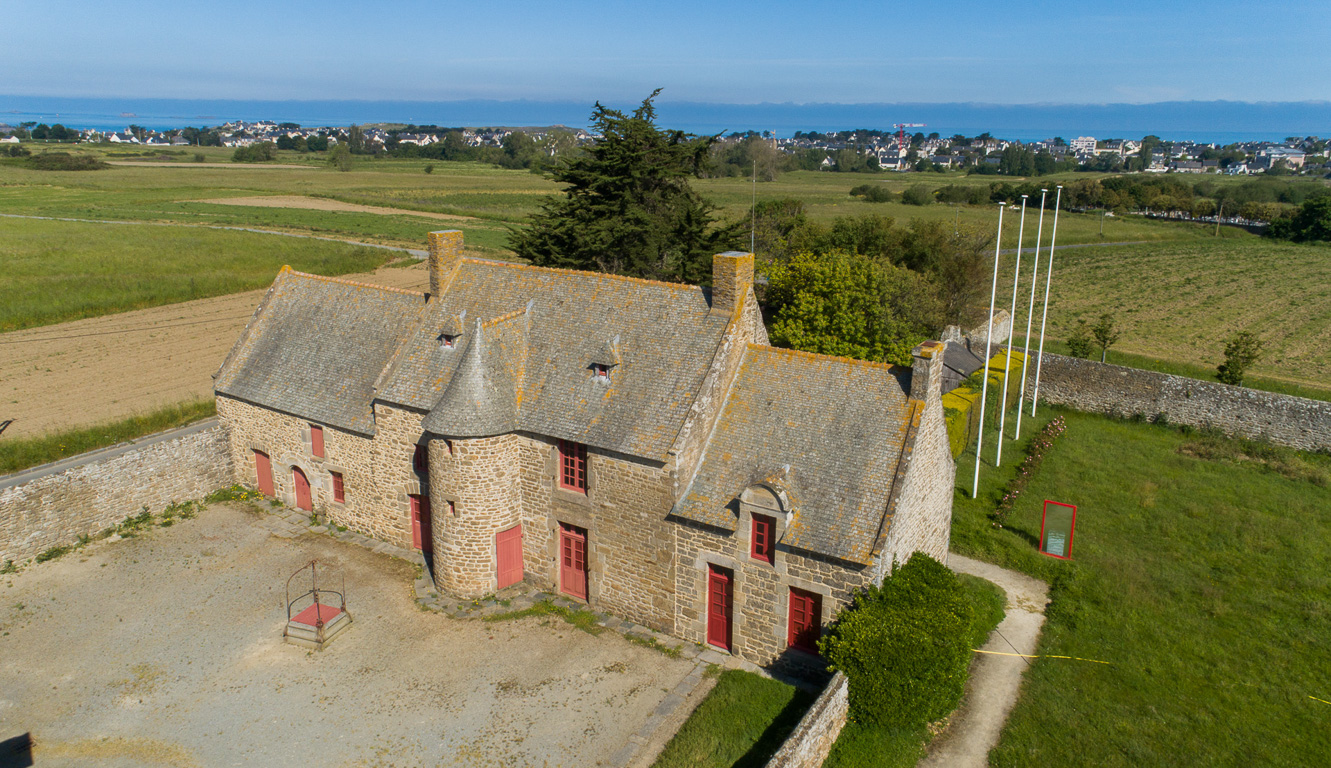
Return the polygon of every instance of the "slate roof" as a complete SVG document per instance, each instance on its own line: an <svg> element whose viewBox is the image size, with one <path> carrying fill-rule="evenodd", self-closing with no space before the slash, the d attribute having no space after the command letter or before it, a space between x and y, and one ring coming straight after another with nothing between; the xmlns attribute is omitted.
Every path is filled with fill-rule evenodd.
<svg viewBox="0 0 1331 768"><path fill-rule="evenodd" d="M214 387L219 393L362 434L375 433L371 407L374 381L425 307L423 294L300 273L284 267L218 372Z"/></svg>
<svg viewBox="0 0 1331 768"><path fill-rule="evenodd" d="M786 491L793 512L780 543L866 565L881 548L890 496L903 451L910 448L917 402L908 400L910 369L750 344L700 468L672 514L732 531L737 523L735 500L748 485L770 481Z"/></svg>
<svg viewBox="0 0 1331 768"><path fill-rule="evenodd" d="M463 359L473 354L480 358L468 364L469 377L515 376L507 386L515 397L517 429L663 462L686 418L730 318L711 314L707 288L582 272L464 259L444 294L429 303L381 382L379 400L430 412L426 428L442 436L479 436L501 405L474 399L461 409L453 383ZM482 348L472 353L477 319L484 322L522 311L523 317L522 367L519 376L513 362L517 347L508 349L489 343L499 327L482 329ZM607 383L595 380L591 369L612 348L619 356ZM439 337L464 311L466 321L454 349L442 350ZM491 413L479 419L475 407Z"/></svg>
<svg viewBox="0 0 1331 768"><path fill-rule="evenodd" d="M948 341L945 346L943 375L941 383L941 392L945 394L955 389L971 375L982 367L983 363L981 356L972 351L966 342Z"/></svg>

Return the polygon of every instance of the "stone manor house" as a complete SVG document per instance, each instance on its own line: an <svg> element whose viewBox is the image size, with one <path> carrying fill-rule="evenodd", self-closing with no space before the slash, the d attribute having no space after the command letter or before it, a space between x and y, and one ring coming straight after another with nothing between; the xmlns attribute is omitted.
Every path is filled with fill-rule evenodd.
<svg viewBox="0 0 1331 768"><path fill-rule="evenodd" d="M486 595L525 579L627 619L767 665L806 664L822 629L855 592L919 550L946 559L955 469L948 447L940 390L944 348L936 341L919 346L911 369L770 347L753 291L753 255L729 252L715 256L712 288L463 258L461 231L429 235L428 294L282 270L215 377L217 408L241 483L384 541L423 550L438 590L461 597Z"/></svg>

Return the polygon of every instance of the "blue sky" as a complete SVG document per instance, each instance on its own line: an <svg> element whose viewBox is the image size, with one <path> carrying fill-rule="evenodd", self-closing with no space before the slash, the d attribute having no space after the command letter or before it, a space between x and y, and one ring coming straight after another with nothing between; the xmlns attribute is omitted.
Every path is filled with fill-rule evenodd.
<svg viewBox="0 0 1331 768"><path fill-rule="evenodd" d="M657 3L407 2L148 2L144 0L50 1L6 4L0 35L0 91L20 95L251 99L516 99L636 102L655 87L664 87L663 100L731 103L836 102L1140 103L1179 100L1295 101L1331 99L1325 76L1331 69L1331 3L1241 2L949 2L692 2Z"/></svg>

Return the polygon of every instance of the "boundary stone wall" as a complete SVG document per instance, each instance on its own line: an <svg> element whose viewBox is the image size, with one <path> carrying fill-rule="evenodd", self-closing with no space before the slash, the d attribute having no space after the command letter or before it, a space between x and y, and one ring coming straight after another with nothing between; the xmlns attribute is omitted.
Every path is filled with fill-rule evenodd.
<svg viewBox="0 0 1331 768"><path fill-rule="evenodd" d="M838 672L801 720L795 729L767 764L765 768L819 768L829 754L847 720L848 706L848 681L844 674Z"/></svg>
<svg viewBox="0 0 1331 768"><path fill-rule="evenodd" d="M222 426L215 426L178 437L154 442L103 457L90 456L90 461L0 490L0 564L12 559L18 565L53 547L75 543L80 535L92 535L143 511L145 507L156 514L171 503L198 499L233 482L228 439Z"/></svg>
<svg viewBox="0 0 1331 768"><path fill-rule="evenodd" d="M1162 416L1170 423L1216 428L1230 435L1267 440L1276 444L1311 451L1331 449L1331 402L1319 401L1059 355L1046 353L1041 370L1039 396L1045 402L1069 406L1083 411L1124 417L1141 416L1155 420ZM1034 384L1035 365L1028 367L1028 397Z"/></svg>

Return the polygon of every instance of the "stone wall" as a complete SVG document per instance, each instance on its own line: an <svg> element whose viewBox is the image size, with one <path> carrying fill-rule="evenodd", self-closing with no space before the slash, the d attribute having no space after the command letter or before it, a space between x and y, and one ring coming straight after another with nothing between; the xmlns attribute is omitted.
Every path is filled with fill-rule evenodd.
<svg viewBox="0 0 1331 768"><path fill-rule="evenodd" d="M0 490L0 564L10 560L20 564L51 548L75 543L80 535L92 535L146 510L156 513L172 503L198 499L233 482L226 435L221 425L173 439L143 445L36 479Z"/></svg>
<svg viewBox="0 0 1331 768"><path fill-rule="evenodd" d="M1087 412L1127 416L1140 415L1154 420L1162 416L1171 423L1217 428L1228 434L1268 440L1274 443L1309 451L1331 449L1331 402L1312 400L1046 353L1041 368L1039 395L1042 402L1062 404ZM1034 386L1034 364L1028 368L1028 397Z"/></svg>
<svg viewBox="0 0 1331 768"><path fill-rule="evenodd" d="M791 734L767 764L766 768L819 768L830 752L846 722L848 710L848 682L844 674L837 673L824 691L814 703Z"/></svg>
<svg viewBox="0 0 1331 768"><path fill-rule="evenodd" d="M475 597L494 592L497 587L496 534L520 524L522 503L519 476L519 455L521 438L514 433L491 437L448 441L441 439L431 440L429 452L434 558L434 580L439 589L463 597Z"/></svg>
<svg viewBox="0 0 1331 768"><path fill-rule="evenodd" d="M956 465L951 452L941 398L934 397L916 413L915 434L888 534L874 577L875 582L880 582L894 562L903 563L916 551L922 551L945 564L947 560Z"/></svg>

